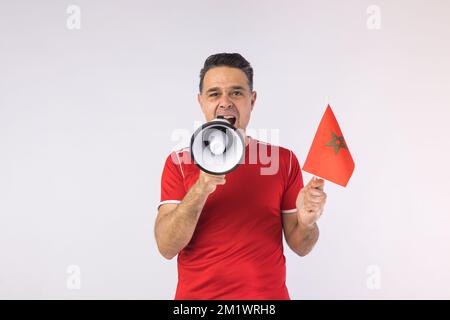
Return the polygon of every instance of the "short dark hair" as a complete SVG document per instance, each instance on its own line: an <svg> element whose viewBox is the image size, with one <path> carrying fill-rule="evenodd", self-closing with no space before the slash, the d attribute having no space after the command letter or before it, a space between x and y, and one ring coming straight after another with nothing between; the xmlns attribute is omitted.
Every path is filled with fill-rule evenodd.
<svg viewBox="0 0 450 320"><path fill-rule="evenodd" d="M204 77L207 71L213 68L223 66L231 67L240 69L246 74L249 86L251 91L253 90L253 69L250 64L243 56L238 53L220 53L209 56L206 60L203 67L200 72L200 77L199 90L201 94L203 87L203 83Z"/></svg>

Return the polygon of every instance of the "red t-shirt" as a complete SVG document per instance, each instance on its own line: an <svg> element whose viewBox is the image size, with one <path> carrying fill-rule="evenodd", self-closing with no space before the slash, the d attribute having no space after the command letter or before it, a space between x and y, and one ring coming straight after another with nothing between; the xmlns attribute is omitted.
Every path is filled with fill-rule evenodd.
<svg viewBox="0 0 450 320"><path fill-rule="evenodd" d="M245 152L245 161L234 170L226 175L226 183L218 186L208 198L201 213L191 241L178 255L178 282L175 299L290 299L285 282L286 276L285 258L283 252L281 215L296 212L296 198L303 185L303 179L298 161L293 152L285 148L270 145L251 138ZM188 147L168 155L162 175L160 204L181 202L192 185L197 181L200 169L191 161ZM271 157L273 162L267 162Z"/></svg>

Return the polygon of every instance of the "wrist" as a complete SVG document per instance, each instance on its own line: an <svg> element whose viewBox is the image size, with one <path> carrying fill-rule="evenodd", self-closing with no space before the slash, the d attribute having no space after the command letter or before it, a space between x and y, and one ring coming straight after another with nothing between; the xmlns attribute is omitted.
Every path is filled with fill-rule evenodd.
<svg viewBox="0 0 450 320"><path fill-rule="evenodd" d="M195 184L194 184L192 188L194 193L199 196L208 196L209 194L206 189L206 186L202 183L200 179L198 179Z"/></svg>
<svg viewBox="0 0 450 320"><path fill-rule="evenodd" d="M303 223L299 218L298 220L298 226L301 230L305 231L309 231L313 230L316 226L316 222L314 222L310 224Z"/></svg>

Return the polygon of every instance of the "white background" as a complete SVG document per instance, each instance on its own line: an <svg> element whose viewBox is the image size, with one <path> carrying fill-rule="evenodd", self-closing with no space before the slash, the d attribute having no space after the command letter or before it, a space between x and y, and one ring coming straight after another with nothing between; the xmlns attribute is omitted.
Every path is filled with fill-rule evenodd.
<svg viewBox="0 0 450 320"><path fill-rule="evenodd" d="M326 182L327 208L319 223L321 236L312 253L301 259L286 247L287 283L292 299L355 298L359 299L450 298L449 172L450 66L450 1L261 1L251 0L209 1L0 1L0 298L173 299L176 286L176 258L168 262L158 254L153 234L163 163L174 144L170 134L179 128L191 132L203 117L196 101L199 71L208 55L220 52L239 52L250 61L255 70L254 87L259 94L249 127L255 129L280 129L280 144L295 151L302 166L328 97L357 166L346 189ZM81 30L69 30L66 26L68 5L81 7ZM372 30L367 27L369 5L377 5L381 11L381 30ZM67 286L69 265L78 265L81 271L81 287L71 291ZM379 272L380 286L373 291L371 265ZM305 183L312 175L304 173Z"/></svg>

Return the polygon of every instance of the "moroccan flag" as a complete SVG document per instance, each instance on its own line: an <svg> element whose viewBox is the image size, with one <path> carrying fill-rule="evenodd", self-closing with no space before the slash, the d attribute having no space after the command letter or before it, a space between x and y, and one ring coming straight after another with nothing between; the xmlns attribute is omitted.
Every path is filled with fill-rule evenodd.
<svg viewBox="0 0 450 320"><path fill-rule="evenodd" d="M329 104L328 105L319 125L304 165L303 170L310 173L345 187L347 184L354 170L354 162L337 121Z"/></svg>

